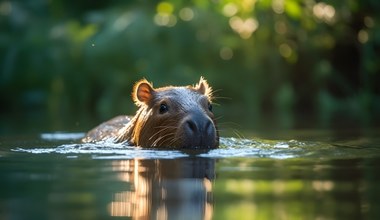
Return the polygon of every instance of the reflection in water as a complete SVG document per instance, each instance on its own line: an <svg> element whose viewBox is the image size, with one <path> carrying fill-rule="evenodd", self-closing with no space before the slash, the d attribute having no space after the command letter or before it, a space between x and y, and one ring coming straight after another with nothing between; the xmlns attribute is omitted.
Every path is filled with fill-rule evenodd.
<svg viewBox="0 0 380 220"><path fill-rule="evenodd" d="M243 158L224 161L218 161L216 172L217 176L213 189L215 197L214 203L216 208L213 213L216 220L221 218L230 219L380 219L380 204L379 199L380 191L379 158L363 160L359 159L345 160L320 160L316 161L304 160L249 160Z"/></svg>
<svg viewBox="0 0 380 220"><path fill-rule="evenodd" d="M209 159L196 158L191 158L183 160L144 160L136 159L130 160L112 161L113 170L117 172L119 180L132 185L124 191L114 193L112 201L108 205L108 211L111 216L126 216L135 219L178 219L184 216L190 216L194 219L211 219L213 210L212 201L212 181L214 177L214 161Z"/></svg>
<svg viewBox="0 0 380 220"><path fill-rule="evenodd" d="M113 170L119 172L118 178L122 181L134 184L131 190L114 193L113 200L108 206L108 209L111 216L123 216L134 217L135 219L146 218L149 213L149 203L151 192L151 185L147 179L142 177L140 174L146 170L144 167L140 167L138 158L133 160L119 161L112 162Z"/></svg>
<svg viewBox="0 0 380 220"><path fill-rule="evenodd" d="M170 219L373 219L380 219L380 150L379 146L380 140L377 135L373 142L369 139L365 142L343 141L335 145L316 142L282 141L269 141L221 139L225 147L194 155L190 152L166 150L130 148L119 145L96 145L66 144L57 146L58 142L13 141L8 142L0 140L0 219Z"/></svg>
<svg viewBox="0 0 380 220"><path fill-rule="evenodd" d="M312 183L313 189L320 192L327 191L331 191L334 187L334 182L330 181L324 181L318 180L320 181L313 181Z"/></svg>

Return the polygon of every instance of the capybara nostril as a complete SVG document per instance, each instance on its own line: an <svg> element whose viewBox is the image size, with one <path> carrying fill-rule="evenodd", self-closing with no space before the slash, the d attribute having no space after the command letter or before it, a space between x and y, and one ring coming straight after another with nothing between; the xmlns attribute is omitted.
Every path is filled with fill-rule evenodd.
<svg viewBox="0 0 380 220"><path fill-rule="evenodd" d="M213 125L211 121L212 120L208 120L206 123L205 129L205 133L208 135L210 135L214 134L215 130Z"/></svg>
<svg viewBox="0 0 380 220"><path fill-rule="evenodd" d="M192 120L190 119L186 121L185 124L189 130L191 132L189 133L196 134L198 132L198 128L197 124Z"/></svg>

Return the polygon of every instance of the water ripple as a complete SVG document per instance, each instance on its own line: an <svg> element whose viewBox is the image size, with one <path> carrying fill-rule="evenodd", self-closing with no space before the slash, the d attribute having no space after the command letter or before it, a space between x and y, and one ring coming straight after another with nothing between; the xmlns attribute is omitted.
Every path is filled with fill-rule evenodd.
<svg viewBox="0 0 380 220"><path fill-rule="evenodd" d="M56 154L79 155L85 154L90 155L95 159L130 159L134 158L153 159L170 159L188 156L180 151L172 150L147 149L131 146L127 146L123 144L106 143L85 143L83 144L67 144L61 145L57 147L47 148L33 148L29 149L25 148L17 148L12 151L18 152L22 152L36 154L50 154L54 153Z"/></svg>
<svg viewBox="0 0 380 220"><path fill-rule="evenodd" d="M35 154L64 154L68 158L76 158L81 155L89 155L94 159L130 159L134 158L155 159L171 159L185 157L227 158L238 157L263 158L283 159L311 157L316 158L330 158L367 157L374 154L367 149L359 148L349 148L333 144L314 142L304 142L293 140L269 140L255 139L223 138L220 139L220 148L212 150L188 150L166 149L143 148L107 142L101 143L78 143L57 145L57 141L62 141L66 142L74 140L78 141L83 135L82 133L55 133L53 134L42 134L40 138L47 142L45 145L36 147L17 147L11 150L14 152L19 152Z"/></svg>

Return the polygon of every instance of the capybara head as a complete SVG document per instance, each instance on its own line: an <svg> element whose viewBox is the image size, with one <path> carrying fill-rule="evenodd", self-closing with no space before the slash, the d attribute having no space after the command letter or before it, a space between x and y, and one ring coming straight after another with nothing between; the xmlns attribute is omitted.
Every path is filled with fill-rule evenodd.
<svg viewBox="0 0 380 220"><path fill-rule="evenodd" d="M178 87L170 86L155 89L149 82L144 79L136 83L132 95L133 99L136 105L140 108L135 117L131 122L134 125L130 139L133 144L144 147L153 147L204 148L217 148L219 144L219 137L212 110L212 88L208 85L207 81L201 78L198 84L194 86Z"/></svg>

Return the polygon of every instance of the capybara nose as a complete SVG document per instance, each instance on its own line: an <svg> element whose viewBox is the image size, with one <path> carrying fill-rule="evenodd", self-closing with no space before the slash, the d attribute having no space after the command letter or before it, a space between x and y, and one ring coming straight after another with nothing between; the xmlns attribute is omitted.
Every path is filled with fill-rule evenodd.
<svg viewBox="0 0 380 220"><path fill-rule="evenodd" d="M209 148L214 147L215 144L216 134L214 125L210 118L200 113L195 113L185 117L181 126L180 125L180 129L183 129L184 139L184 147L204 147Z"/></svg>

